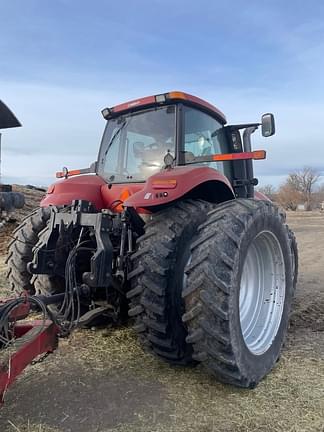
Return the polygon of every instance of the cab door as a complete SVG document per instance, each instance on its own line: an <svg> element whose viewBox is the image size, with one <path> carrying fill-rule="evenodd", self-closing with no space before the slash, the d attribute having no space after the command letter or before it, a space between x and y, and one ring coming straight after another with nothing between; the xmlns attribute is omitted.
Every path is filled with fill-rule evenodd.
<svg viewBox="0 0 324 432"><path fill-rule="evenodd" d="M181 110L182 126L182 134L179 147L179 159L181 166L191 161L193 157L206 156L213 154L222 154L231 152L231 148L225 127L215 118L200 110L189 106L183 105ZM223 162L212 161L214 162L203 162L202 164L210 167L220 172L224 175L231 181L232 177L232 163L227 161Z"/></svg>

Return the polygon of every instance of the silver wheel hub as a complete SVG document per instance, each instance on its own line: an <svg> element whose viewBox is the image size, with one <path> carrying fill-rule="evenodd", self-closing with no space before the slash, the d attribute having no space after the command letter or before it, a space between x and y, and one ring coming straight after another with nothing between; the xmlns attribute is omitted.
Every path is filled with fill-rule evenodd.
<svg viewBox="0 0 324 432"><path fill-rule="evenodd" d="M243 264L243 268L240 285L239 310L241 329L244 341L249 350L256 355L260 355L266 352L270 347L277 334L281 321L285 300L285 267L282 250L279 242L273 233L267 231L263 231L255 237L249 247Z"/></svg>

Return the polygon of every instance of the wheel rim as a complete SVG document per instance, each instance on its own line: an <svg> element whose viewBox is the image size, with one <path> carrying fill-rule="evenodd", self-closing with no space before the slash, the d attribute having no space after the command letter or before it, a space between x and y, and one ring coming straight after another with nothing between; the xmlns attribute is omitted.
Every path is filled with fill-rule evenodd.
<svg viewBox="0 0 324 432"><path fill-rule="evenodd" d="M279 242L273 233L267 231L263 231L255 237L248 249L244 262L240 285L239 305L239 309L241 329L245 344L252 353L256 355L260 355L267 351L271 345L278 331L281 321L285 300L285 268L282 250Z"/></svg>

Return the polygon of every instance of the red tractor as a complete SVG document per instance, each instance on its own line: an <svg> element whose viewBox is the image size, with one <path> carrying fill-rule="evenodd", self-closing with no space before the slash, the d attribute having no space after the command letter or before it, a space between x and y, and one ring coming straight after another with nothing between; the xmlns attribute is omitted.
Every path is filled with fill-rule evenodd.
<svg viewBox="0 0 324 432"><path fill-rule="evenodd" d="M41 298L51 319L55 322L61 335L68 334L76 324L88 325L101 318L123 323L129 315L143 346L170 363L183 365L201 362L221 381L238 386L252 388L269 372L278 359L287 331L289 316L297 275L297 248L294 236L285 223L285 215L263 195L254 191L257 181L253 175L253 159L265 159L265 151L252 151L250 136L261 124L263 136L268 137L275 133L273 114L263 114L261 123L226 125L226 118L217 108L197 97L181 92L170 92L131 101L102 111L106 124L97 161L88 169L70 171L65 168L56 176L62 179L50 186L40 205L15 231L8 254L9 278L12 289L17 292L27 291L33 299Z"/></svg>

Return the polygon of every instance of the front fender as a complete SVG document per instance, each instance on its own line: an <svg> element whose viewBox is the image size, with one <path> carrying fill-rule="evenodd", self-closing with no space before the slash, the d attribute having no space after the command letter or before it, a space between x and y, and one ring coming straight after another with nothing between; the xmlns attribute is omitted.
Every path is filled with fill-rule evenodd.
<svg viewBox="0 0 324 432"><path fill-rule="evenodd" d="M190 194L194 193L193 197L203 199L212 202L220 202L229 199L236 198L229 180L217 170L204 166L186 166L184 167L177 167L163 171L152 176L148 179L143 189L131 196L125 201L124 205L128 207L141 208L146 208L160 206L180 199L191 195ZM218 191L222 191L223 197L218 199L214 193ZM212 186L220 186L213 191ZM209 185L205 189L204 185Z"/></svg>

